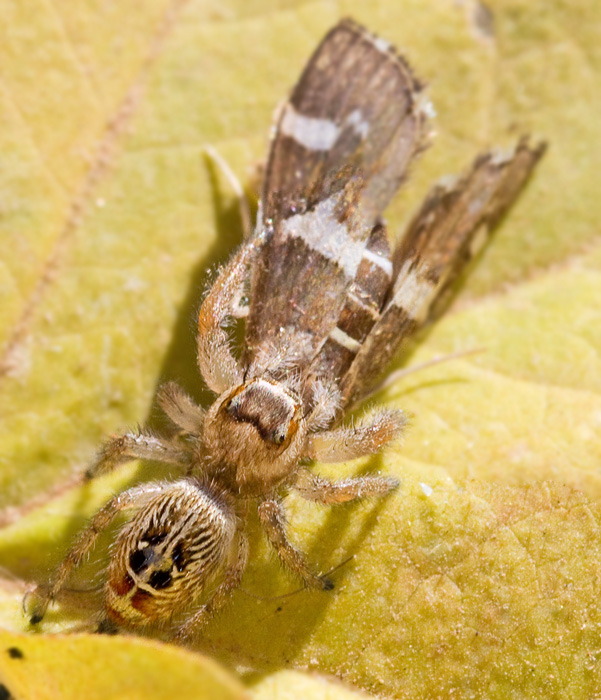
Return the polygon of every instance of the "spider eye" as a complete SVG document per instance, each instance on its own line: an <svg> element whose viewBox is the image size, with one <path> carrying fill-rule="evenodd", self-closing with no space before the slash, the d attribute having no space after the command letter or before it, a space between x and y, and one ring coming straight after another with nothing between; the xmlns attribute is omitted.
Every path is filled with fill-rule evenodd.
<svg viewBox="0 0 601 700"><path fill-rule="evenodd" d="M283 444L286 438L286 436L282 430L277 430L272 433L271 439L274 444L279 445Z"/></svg>

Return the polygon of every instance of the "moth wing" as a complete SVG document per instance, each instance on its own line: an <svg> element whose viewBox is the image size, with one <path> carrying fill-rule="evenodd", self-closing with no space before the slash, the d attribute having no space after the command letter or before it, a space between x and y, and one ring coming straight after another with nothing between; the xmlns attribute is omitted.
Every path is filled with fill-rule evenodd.
<svg viewBox="0 0 601 700"><path fill-rule="evenodd" d="M445 293L470 260L485 244L496 225L516 199L546 148L544 142L532 148L524 137L511 153L505 155L489 153L478 156L468 174L453 183L434 185L393 254L394 281L389 298L372 330L361 345L342 381L341 386L345 405L353 404L370 390L401 344L426 322L438 315L448 297Z"/></svg>
<svg viewBox="0 0 601 700"><path fill-rule="evenodd" d="M423 146L426 133L426 110L421 88L405 61L394 53L390 46L350 20L344 20L328 33L309 62L278 119L268 159L262 199L262 212L258 226L270 231L251 276L250 305L246 326L247 361L263 347L295 346L298 350L295 365L307 365L337 321L346 292L356 275L373 227L405 176L411 160Z"/></svg>

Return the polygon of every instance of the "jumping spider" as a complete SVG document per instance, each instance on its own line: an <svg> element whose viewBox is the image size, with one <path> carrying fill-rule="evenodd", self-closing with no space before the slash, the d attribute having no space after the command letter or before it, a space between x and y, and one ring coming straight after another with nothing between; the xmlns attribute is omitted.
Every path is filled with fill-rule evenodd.
<svg viewBox="0 0 601 700"><path fill-rule="evenodd" d="M341 397L336 387L290 368L290 357L262 355L246 367L234 358L224 326L232 312L232 302L262 241L261 235L238 252L219 277L201 306L198 322L198 366L207 386L219 396L207 412L197 405L173 382L160 388L157 403L187 439L163 439L146 432L126 434L108 441L87 473L89 479L131 459L148 459L183 467L189 474L180 480L139 485L115 496L92 518L62 562L48 590L39 589L30 618L33 624L41 621L48 605L64 586L73 568L81 564L101 533L122 509L135 509L135 515L120 530L110 560L104 592L104 610L108 621L117 627L138 628L153 623L168 623L174 614L190 607L190 601L197 600L216 575L222 579L208 600L188 615L174 636L184 640L199 630L224 603L239 584L247 562L248 546L245 531L250 501L258 501L259 521L282 563L303 580L306 587L331 590L332 581L315 573L287 538L281 496L290 487L309 500L326 504L385 494L397 485L395 479L369 476L330 482L299 466L299 461L307 458L328 462L338 462L373 453L398 435L406 421L400 411L382 410L351 428L324 429L336 415Z"/></svg>
<svg viewBox="0 0 601 700"><path fill-rule="evenodd" d="M175 481L136 486L114 497L93 517L59 567L48 590L40 590L29 618L36 623L103 531L121 510L134 509L135 515L120 530L111 555L104 592L104 616L116 627L140 628L152 623L168 624L175 615L184 619L174 633L181 640L202 628L239 584L248 558L246 527L250 505L256 501L259 521L282 563L312 588L329 590L332 582L313 571L287 537L281 498L291 488L306 499L329 505L389 493L398 483L392 478L369 476L332 482L312 474L305 460L335 463L374 453L400 435L406 419L399 410L380 410L349 428L337 425L345 409L367 396L402 341L440 310L448 289L516 198L545 149L545 143L532 148L523 137L509 154L482 153L463 177L434 186L393 250L381 215L429 138L428 118L432 110L410 68L391 45L345 19L328 33L310 60L288 103L280 111L267 164L256 229L221 273L204 300L198 318L198 365L206 386L218 396L206 413L172 382L161 387L158 404L182 433L175 439L128 433L107 443L88 473L89 478L133 458L150 459L182 467L188 475ZM234 357L225 327L235 317L245 316L245 344L240 358Z"/></svg>

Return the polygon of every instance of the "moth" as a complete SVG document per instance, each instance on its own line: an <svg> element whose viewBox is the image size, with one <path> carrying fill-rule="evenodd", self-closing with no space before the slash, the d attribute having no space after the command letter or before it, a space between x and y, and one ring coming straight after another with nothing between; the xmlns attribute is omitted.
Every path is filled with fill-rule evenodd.
<svg viewBox="0 0 601 700"><path fill-rule="evenodd" d="M519 194L546 147L521 139L510 153L480 154L464 176L434 186L394 247L381 215L429 140L431 107L422 85L393 46L347 18L330 30L310 59L290 97L278 115L268 157L256 228L220 273L201 305L198 320L198 364L203 380L217 398L206 411L173 383L164 384L157 395L160 407L179 430L175 437L161 437L143 429L108 440L87 473L89 479L133 458L155 460L182 468L182 478L139 485L114 496L84 528L47 586L39 588L28 605L29 620L35 625L114 517L125 509L134 513L116 535L106 574L101 625L138 630L152 624L169 627L175 639L186 640L202 629L240 583L248 559L247 524L249 512L256 507L260 524L282 563L309 588L328 590L334 584L319 572L289 540L282 498L292 489L309 501L330 505L388 494L398 482L379 474L330 482L313 472L310 462L336 463L376 453L400 435L407 420L400 410L378 409L349 426L342 423L345 411L370 393L402 343L440 310L453 282ZM235 354L229 328L234 318L244 318L244 347Z"/></svg>

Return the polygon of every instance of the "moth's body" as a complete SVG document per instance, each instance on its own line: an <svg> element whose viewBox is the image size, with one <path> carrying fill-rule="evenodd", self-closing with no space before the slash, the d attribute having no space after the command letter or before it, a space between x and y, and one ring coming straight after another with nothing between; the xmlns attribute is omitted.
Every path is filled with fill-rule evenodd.
<svg viewBox="0 0 601 700"><path fill-rule="evenodd" d="M161 387L158 403L181 432L172 440L145 433L124 435L108 442L87 474L92 476L133 458L152 459L180 466L187 476L174 481L142 485L119 494L94 516L59 568L47 592L39 594L30 616L36 623L102 531L121 510L134 509L133 518L121 529L113 548L106 581L104 615L114 626L136 628L181 618L175 635L185 639L203 626L239 583L247 561L246 519L255 504L260 522L282 563L312 588L330 589L331 581L314 571L287 538L281 498L292 488L306 499L326 504L388 494L398 482L377 475L330 482L311 473L308 461L339 462L376 452L400 435L406 419L399 410L378 410L349 427L339 425L346 409L368 394L403 340L438 310L444 292L484 241L486 234L512 203L545 148L521 141L507 158L485 153L454 185L434 187L395 248L380 217L428 138L429 103L405 61L386 43L345 19L324 38L279 117L269 156L257 228L222 271L202 304L198 321L198 364L205 383L218 397L206 412L172 383ZM239 357L234 356L225 326L236 316L245 318L245 344Z"/></svg>

